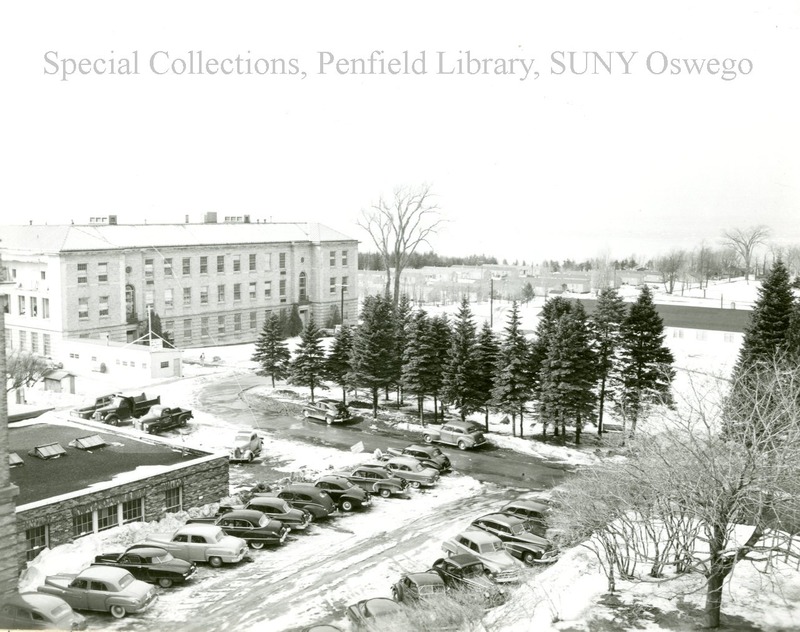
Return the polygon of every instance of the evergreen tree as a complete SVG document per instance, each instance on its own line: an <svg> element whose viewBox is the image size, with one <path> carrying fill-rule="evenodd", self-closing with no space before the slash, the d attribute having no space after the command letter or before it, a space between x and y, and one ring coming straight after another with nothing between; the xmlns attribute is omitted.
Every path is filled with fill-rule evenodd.
<svg viewBox="0 0 800 632"><path fill-rule="evenodd" d="M550 338L546 357L540 370L541 406L556 423L560 422L562 439L565 438L566 419L575 420L575 443L579 444L584 420L593 414L596 397L593 388L596 378L596 370L595 359L590 344L585 312L581 304L576 303L572 310L562 315L557 322L554 333Z"/></svg>
<svg viewBox="0 0 800 632"><path fill-rule="evenodd" d="M637 421L647 405L658 403L672 404L671 383L675 372L672 366L674 359L671 352L664 343L665 337L663 321L656 310L649 287L644 285L636 302L632 305L622 325L619 350L619 370L613 403L625 421L631 420L631 434L635 433Z"/></svg>
<svg viewBox="0 0 800 632"><path fill-rule="evenodd" d="M275 388L275 379L284 379L288 374L290 357L290 353L283 339L283 335L280 328L279 318L274 314L266 318L260 335L255 344L255 350L251 359L259 364L258 375L271 377L272 387Z"/></svg>
<svg viewBox="0 0 800 632"><path fill-rule="evenodd" d="M430 343L430 321L425 312L419 311L413 315L407 331L407 337L405 349L403 353L403 368L402 377L404 389L417 397L418 411L421 425L425 426L423 405L425 395L429 393L427 389L431 379L431 367L434 356Z"/></svg>
<svg viewBox="0 0 800 632"><path fill-rule="evenodd" d="M394 313L395 346L396 352L394 358L395 362L394 369L395 372L394 381L397 387L397 401L399 405L403 405L403 381L402 377L403 367L403 360L408 337L407 330L410 324L412 317L410 301L407 295L403 293L398 304L395 308Z"/></svg>
<svg viewBox="0 0 800 632"><path fill-rule="evenodd" d="M452 331L446 314L442 314L431 319L430 326L430 333L431 361L428 388L434 399L434 422L438 418L438 401L443 390L448 356L452 342ZM445 413L442 409L442 420Z"/></svg>
<svg viewBox="0 0 800 632"><path fill-rule="evenodd" d="M290 337L289 328L289 319L285 308L281 308L279 313L278 322L278 326L281 339L284 340Z"/></svg>
<svg viewBox="0 0 800 632"><path fill-rule="evenodd" d="M597 427L598 435L603 435L603 420L604 408L607 392L616 363L616 356L621 334L621 326L626 314L625 304L615 288L604 288L599 294L595 310L590 319L590 330L593 340L593 345L596 356L596 365L598 381L598 416Z"/></svg>
<svg viewBox="0 0 800 632"><path fill-rule="evenodd" d="M459 309L453 329L452 340L445 369L443 389L443 395L445 399L459 409L462 421L466 419L467 415L480 409L484 402L482 397L480 375L477 363L477 337L473 318L468 299L464 298Z"/></svg>
<svg viewBox="0 0 800 632"><path fill-rule="evenodd" d="M523 436L522 423L525 403L531 398L531 383L529 371L529 347L521 331L518 304L513 300L499 351L492 395L492 406L505 414L510 414L513 420L520 415L520 436ZM512 424L512 434L516 436L515 420Z"/></svg>
<svg viewBox="0 0 800 632"><path fill-rule="evenodd" d="M524 303L528 303L535 298L535 292L533 286L529 280L523 287L522 292L522 299Z"/></svg>
<svg viewBox="0 0 800 632"><path fill-rule="evenodd" d="M293 304L288 324L286 329L288 337L295 337L301 334L304 329L303 323L299 313L299 309L297 304Z"/></svg>
<svg viewBox="0 0 800 632"><path fill-rule="evenodd" d="M750 322L746 328L735 371L736 376L758 363L770 362L777 357L795 353L800 349L795 346L794 333L796 320L792 317L797 305L791 288L789 275L780 258L773 266L758 291L758 299L751 315Z"/></svg>
<svg viewBox="0 0 800 632"><path fill-rule="evenodd" d="M312 318L301 333L301 339L296 351L295 356L291 364L291 370L290 379L292 383L310 388L312 404L314 401L315 388L327 388L322 381L325 369L325 355L321 344L322 334Z"/></svg>
<svg viewBox="0 0 800 632"><path fill-rule="evenodd" d="M395 331L392 317L393 309L391 299L377 295L365 297L362 310L362 322L356 329L353 339L353 349L351 364L354 383L369 389L373 400L373 416L377 418L379 390L387 388L393 383L395 373L393 362L395 354Z"/></svg>
<svg viewBox="0 0 800 632"><path fill-rule="evenodd" d="M325 362L325 378L334 382L342 387L342 396L343 402L346 402L346 391L349 384L349 380L351 369L351 360L353 340L353 331L351 327L347 326L342 326L336 334Z"/></svg>
<svg viewBox="0 0 800 632"><path fill-rule="evenodd" d="M480 408L484 410L485 416L485 430L489 432L489 405L491 401L494 384L495 369L499 352L499 343L488 322L484 321L478 336L476 351L476 389L480 396Z"/></svg>

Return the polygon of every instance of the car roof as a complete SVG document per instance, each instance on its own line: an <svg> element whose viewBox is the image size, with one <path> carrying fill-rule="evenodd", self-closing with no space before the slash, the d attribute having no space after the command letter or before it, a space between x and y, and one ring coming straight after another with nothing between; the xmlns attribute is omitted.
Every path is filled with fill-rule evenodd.
<svg viewBox="0 0 800 632"><path fill-rule="evenodd" d="M229 519L229 518L246 520L258 523L264 514L258 510L250 509L237 509L225 513L219 518L224 518Z"/></svg>
<svg viewBox="0 0 800 632"><path fill-rule="evenodd" d="M218 533L220 531L220 527L212 524L193 523L189 523L179 528L182 533L202 535L209 535ZM222 515L227 515L231 512L229 512Z"/></svg>
<svg viewBox="0 0 800 632"><path fill-rule="evenodd" d="M479 423L472 421L448 421L445 425L464 428L464 429L477 430L483 430L484 428Z"/></svg>
<svg viewBox="0 0 800 632"><path fill-rule="evenodd" d="M479 558L472 554L466 553L451 556L446 559L454 565L460 568L473 564L477 562L482 563Z"/></svg>
<svg viewBox="0 0 800 632"><path fill-rule="evenodd" d="M399 463L406 464L407 465L416 467L419 463L415 458L407 456L395 456L390 458L388 462Z"/></svg>
<svg viewBox="0 0 800 632"><path fill-rule="evenodd" d="M425 571L427 572L410 573L406 576L418 585L441 585L444 583L439 574L434 571Z"/></svg>
<svg viewBox="0 0 800 632"><path fill-rule="evenodd" d="M511 507L517 507L540 512L546 512L550 509L548 505L536 501L521 499L513 501L506 504L503 508L504 509Z"/></svg>
<svg viewBox="0 0 800 632"><path fill-rule="evenodd" d="M364 608L373 616L379 616L397 612L402 608L393 599L378 597L380 598L373 598L362 601Z"/></svg>
<svg viewBox="0 0 800 632"><path fill-rule="evenodd" d="M274 507L280 507L286 504L286 502L284 499L273 496L268 496L259 495L252 497L248 504L260 504L269 506Z"/></svg>
<svg viewBox="0 0 800 632"><path fill-rule="evenodd" d="M280 492L288 491L290 492L295 491L307 493L314 493L319 494L322 490L316 487L311 483L292 483L285 486Z"/></svg>
<svg viewBox="0 0 800 632"><path fill-rule="evenodd" d="M163 555L167 553L166 549L149 545L136 545L134 544L126 549L125 553L131 553L145 557L149 557Z"/></svg>
<svg viewBox="0 0 800 632"><path fill-rule="evenodd" d="M342 476L338 475L324 475L319 477L316 482L334 482L342 484L348 487L352 485L348 479Z"/></svg>
<svg viewBox="0 0 800 632"><path fill-rule="evenodd" d="M477 544L492 543L500 541L498 537L485 531L478 529L470 530L460 533L460 535L469 539Z"/></svg>
<svg viewBox="0 0 800 632"><path fill-rule="evenodd" d="M112 581L117 582L124 576L130 574L128 570L113 566L97 565L99 566L90 566L79 573L78 576L82 579L86 579L104 581Z"/></svg>
<svg viewBox="0 0 800 632"><path fill-rule="evenodd" d="M525 520L517 517L499 513L495 513L491 514L487 514L475 519L473 522L484 519L494 521L508 526L521 524L525 524Z"/></svg>
<svg viewBox="0 0 800 632"><path fill-rule="evenodd" d="M433 450L435 448L432 446L425 446L418 444L411 444L405 447L405 449L411 449L419 451L422 451L427 453Z"/></svg>
<svg viewBox="0 0 800 632"><path fill-rule="evenodd" d="M39 592L24 592L17 594L12 594L2 601L2 605L10 604L24 607L40 609L44 611L51 611L55 608L67 603L59 597Z"/></svg>

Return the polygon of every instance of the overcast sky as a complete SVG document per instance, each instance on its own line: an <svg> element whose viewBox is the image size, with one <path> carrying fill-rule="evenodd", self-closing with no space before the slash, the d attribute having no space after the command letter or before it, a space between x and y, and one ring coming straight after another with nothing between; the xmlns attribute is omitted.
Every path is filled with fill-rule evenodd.
<svg viewBox="0 0 800 632"><path fill-rule="evenodd" d="M512 259L589 258L606 251L617 257L716 243L723 228L767 224L780 242L800 242L800 89L800 5L796 2L521 2L146 2L128 3L5 2L0 23L3 86L3 181L0 192L4 223L83 223L92 217L117 213L120 222L198 221L206 211L281 221L320 221L362 240L369 240L355 225L362 210L398 185L431 184L448 223L431 245L447 255L489 254ZM283 59L292 74L175 74L168 62L189 60L189 51L202 51L204 58ZM384 51L377 59L424 57L426 74L340 74L329 60L368 58L373 51ZM536 60L514 64L514 74L477 74L449 74L468 53L474 58ZM138 75L109 74L109 62L93 64L104 73L64 75L72 58L132 60L137 50ZM557 51L576 51L575 71L584 70L585 51L596 51L613 69L578 75L551 60ZM687 74L685 59L734 59L735 76Z"/></svg>

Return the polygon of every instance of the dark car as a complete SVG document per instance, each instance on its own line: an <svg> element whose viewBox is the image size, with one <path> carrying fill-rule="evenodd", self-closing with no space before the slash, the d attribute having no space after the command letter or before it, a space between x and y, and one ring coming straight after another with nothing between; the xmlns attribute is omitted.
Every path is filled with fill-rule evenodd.
<svg viewBox="0 0 800 632"><path fill-rule="evenodd" d="M500 509L500 513L517 517L525 520L528 528L538 535L544 536L547 526L547 519L550 509L548 505L532 500L519 499L508 503Z"/></svg>
<svg viewBox="0 0 800 632"><path fill-rule="evenodd" d="M315 481L314 486L328 493L342 511L351 511L354 509L368 507L371 503L371 499L368 493L360 487L352 483L344 477L333 475L326 475Z"/></svg>
<svg viewBox="0 0 800 632"><path fill-rule="evenodd" d="M380 630L382 623L391 624L396 621L403 621L405 613L400 605L396 601L386 598L373 598L360 601L348 607L346 611L347 616L356 630Z"/></svg>
<svg viewBox="0 0 800 632"><path fill-rule="evenodd" d="M148 546L135 545L130 547L123 553L104 554L96 556L93 564L98 565L115 566L129 571L136 579L151 583L156 583L163 588L167 588L177 583L183 583L190 579L196 572L196 564L176 558L163 548Z"/></svg>
<svg viewBox="0 0 800 632"><path fill-rule="evenodd" d="M387 460L393 456L405 456L412 457L418 460L423 466L435 469L441 473L447 472L451 470L451 464L450 460L438 447L431 445L422 445L412 444L401 450L390 448L387 449L387 454L381 457L381 460Z"/></svg>
<svg viewBox="0 0 800 632"><path fill-rule="evenodd" d="M441 594L445 592L446 586L442 577L436 571L427 571L425 572L409 573L401 577L391 588L392 595L395 600L399 602L411 602L431 597L437 594Z"/></svg>
<svg viewBox="0 0 800 632"><path fill-rule="evenodd" d="M262 512L251 509L241 509L227 512L216 518L189 519L186 524L195 524L210 523L220 527L228 535L244 539L252 549L261 549L268 545L283 544L290 529L283 525L280 521L271 519Z"/></svg>
<svg viewBox="0 0 800 632"><path fill-rule="evenodd" d="M386 468L375 468L362 466L343 476L349 481L365 490L366 492L379 494L382 498L387 498L394 494L400 494L404 492L408 484L406 480L400 478L395 476Z"/></svg>
<svg viewBox="0 0 800 632"><path fill-rule="evenodd" d="M423 437L426 444L437 442L456 446L461 450L471 449L486 444L486 439L483 433L483 428L477 423L468 421L464 422L458 421L452 421L437 428L427 427Z"/></svg>
<svg viewBox="0 0 800 632"><path fill-rule="evenodd" d="M353 419L349 410L346 404L340 401L331 399L319 399L315 402L306 404L303 409L303 414L305 418L323 421L329 424L345 422Z"/></svg>
<svg viewBox="0 0 800 632"><path fill-rule="evenodd" d="M509 515L497 513L483 516L474 520L471 525L496 536L505 543L504 548L512 555L528 564L555 562L558 556L558 552L548 540L536 535L528 530L524 519Z"/></svg>
<svg viewBox="0 0 800 632"><path fill-rule="evenodd" d="M24 592L24 593L8 595L0 605L0 628L7 630L23 629L28 630L84 630L87 626L86 620L81 614L74 612L71 606L61 598L36 592Z"/></svg>
<svg viewBox="0 0 800 632"><path fill-rule="evenodd" d="M488 578L484 565L478 558L470 554L460 554L445 558L441 558L435 561L431 570L439 574L449 589L476 591L483 596L487 607L502 605L506 600L506 592Z"/></svg>
<svg viewBox="0 0 800 632"><path fill-rule="evenodd" d="M286 526L294 530L301 530L306 528L314 517L309 512L302 509L292 507L287 501L281 498L266 496L254 496L247 504L245 508L259 511L267 515L268 517L279 521ZM224 513L233 509L229 507L220 507L220 513Z"/></svg>
<svg viewBox="0 0 800 632"><path fill-rule="evenodd" d="M315 520L326 518L335 511L336 507L331 497L325 492L315 487L311 484L303 483L294 483L286 486L279 492L273 492L269 494L274 497L281 498L288 502L295 508L303 509L309 512Z"/></svg>

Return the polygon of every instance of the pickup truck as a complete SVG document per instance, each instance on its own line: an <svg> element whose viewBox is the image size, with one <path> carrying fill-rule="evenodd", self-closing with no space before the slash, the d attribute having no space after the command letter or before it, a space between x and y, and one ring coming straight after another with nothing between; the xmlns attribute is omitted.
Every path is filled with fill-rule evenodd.
<svg viewBox="0 0 800 632"><path fill-rule="evenodd" d="M153 405L146 415L134 420L134 428L141 431L149 434L153 434L174 428L186 426L188 420L193 418L192 411L178 407L170 407L159 405Z"/></svg>
<svg viewBox="0 0 800 632"><path fill-rule="evenodd" d="M176 558L191 562L207 562L213 567L218 568L224 563L238 563L244 558L248 550L247 542L243 539L226 535L221 527L215 525L201 524L187 524L180 528L170 537L164 537L156 535L140 544L158 547L166 550Z"/></svg>
<svg viewBox="0 0 800 632"><path fill-rule="evenodd" d="M80 408L74 409L69 412L71 416L83 419L90 419L96 410L109 404L115 395L116 394L108 394L96 398L94 403Z"/></svg>
<svg viewBox="0 0 800 632"><path fill-rule="evenodd" d="M108 403L96 409L91 416L92 419L113 425L118 425L123 421L130 419L137 418L149 412L152 406L160 404L160 395L154 398L148 399L145 393L138 395L126 395L116 394L111 397Z"/></svg>

